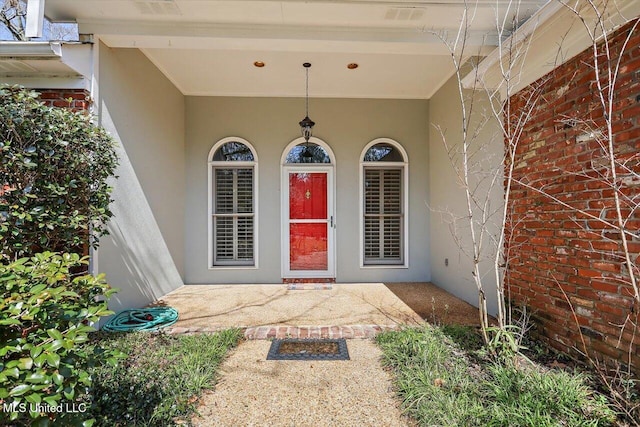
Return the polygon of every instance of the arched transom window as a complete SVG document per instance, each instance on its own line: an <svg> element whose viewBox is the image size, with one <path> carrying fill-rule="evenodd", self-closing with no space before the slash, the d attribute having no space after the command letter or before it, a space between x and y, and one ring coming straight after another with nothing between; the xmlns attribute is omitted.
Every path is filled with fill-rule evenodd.
<svg viewBox="0 0 640 427"><path fill-rule="evenodd" d="M329 154L325 148L318 144L311 142L306 143L301 143L293 146L287 154L285 160L285 164L293 164L302 163L306 164L313 163L327 164L332 162Z"/></svg>
<svg viewBox="0 0 640 427"><path fill-rule="evenodd" d="M256 266L256 241L257 235L256 224L257 190L256 182L257 156L252 146L242 138L230 137L215 143L209 154L209 210L210 214L209 225L209 267L248 266Z"/></svg>

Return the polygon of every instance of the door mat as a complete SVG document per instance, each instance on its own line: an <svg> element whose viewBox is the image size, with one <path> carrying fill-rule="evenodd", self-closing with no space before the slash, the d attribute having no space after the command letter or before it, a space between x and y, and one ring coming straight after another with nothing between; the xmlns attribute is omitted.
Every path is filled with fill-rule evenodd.
<svg viewBox="0 0 640 427"><path fill-rule="evenodd" d="M346 340L343 338L339 339L277 339L273 340L267 356L267 360L350 360L347 347Z"/></svg>
<svg viewBox="0 0 640 427"><path fill-rule="evenodd" d="M332 283L289 283L287 286L287 290L332 290Z"/></svg>

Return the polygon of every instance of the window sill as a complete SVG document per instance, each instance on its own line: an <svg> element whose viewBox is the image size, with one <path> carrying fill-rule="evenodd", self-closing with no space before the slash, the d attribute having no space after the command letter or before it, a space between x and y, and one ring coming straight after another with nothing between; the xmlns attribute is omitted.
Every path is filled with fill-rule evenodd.
<svg viewBox="0 0 640 427"><path fill-rule="evenodd" d="M362 269L407 269L409 268L408 264L399 264L395 265L360 265L361 270Z"/></svg>
<svg viewBox="0 0 640 427"><path fill-rule="evenodd" d="M242 265L235 266L229 265L231 266L220 266L208 267L209 272L210 271L231 270L257 270L259 266L240 266Z"/></svg>

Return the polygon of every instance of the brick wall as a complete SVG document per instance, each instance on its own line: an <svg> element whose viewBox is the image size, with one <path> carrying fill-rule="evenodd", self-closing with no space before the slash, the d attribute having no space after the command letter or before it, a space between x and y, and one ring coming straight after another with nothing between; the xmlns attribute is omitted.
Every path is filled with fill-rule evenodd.
<svg viewBox="0 0 640 427"><path fill-rule="evenodd" d="M547 195L518 184L514 186L510 203L513 227L507 246L510 256L508 274L505 283L507 293L513 301L525 303L535 311L536 333L557 349L577 355L583 350L582 337L589 352L600 360L607 359L627 363L631 352L632 365L640 369L640 330L634 334L633 323L637 324L640 308L635 304L618 232L597 220L575 211L580 209L598 218L614 221L616 217L613 188L601 177L607 173L606 160L598 140L588 137L588 127L597 128L603 126L603 111L598 100L593 67L593 50L590 48L533 84L542 86L542 95L527 124L515 157L515 179L545 191ZM640 173L640 33L637 28L623 54L614 105L613 124L616 154L636 175ZM631 198L640 198L640 181L623 168L619 168L621 193ZM632 209L633 203L624 203L623 212L629 219L627 228L635 233L640 229L640 211ZM618 58L621 47L631 28L629 24L616 32L611 44L612 58ZM634 263L639 264L640 238L630 239ZM511 99L515 112L524 105L522 97L525 90Z"/></svg>
<svg viewBox="0 0 640 427"><path fill-rule="evenodd" d="M83 89L36 89L36 91L40 93L40 100L49 106L68 108L72 109L74 111L79 111L88 110L91 104L91 100L89 92Z"/></svg>

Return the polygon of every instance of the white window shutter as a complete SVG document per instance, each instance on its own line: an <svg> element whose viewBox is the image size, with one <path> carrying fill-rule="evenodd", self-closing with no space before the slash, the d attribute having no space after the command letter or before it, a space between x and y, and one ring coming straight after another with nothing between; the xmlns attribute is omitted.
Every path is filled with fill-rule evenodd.
<svg viewBox="0 0 640 427"><path fill-rule="evenodd" d="M214 248L214 265L254 265L254 183L253 168L214 167L214 194L213 230Z"/></svg>
<svg viewBox="0 0 640 427"><path fill-rule="evenodd" d="M385 169L373 167L364 167L364 228L363 232L364 238L364 263L377 265L400 264L404 262L403 255L404 218L403 205L403 167Z"/></svg>

